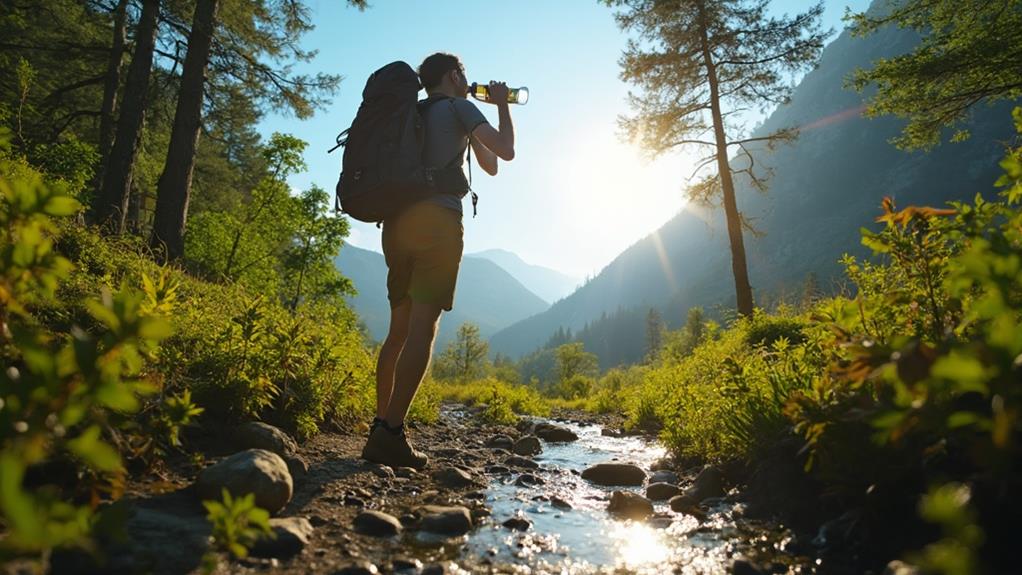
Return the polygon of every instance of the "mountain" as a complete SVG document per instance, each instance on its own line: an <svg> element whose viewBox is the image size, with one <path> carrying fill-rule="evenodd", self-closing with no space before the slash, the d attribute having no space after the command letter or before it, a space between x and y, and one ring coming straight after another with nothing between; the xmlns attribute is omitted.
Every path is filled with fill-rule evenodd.
<svg viewBox="0 0 1022 575"><path fill-rule="evenodd" d="M519 320L544 311L549 304L526 288L508 272L488 259L466 256L462 260L453 310L442 315L436 346L441 347L451 340L458 327L464 322L470 321L478 325L482 336L487 337ZM387 268L382 254L346 244L334 260L337 268L354 283L359 295L349 298L349 302L365 324L374 339L381 341L385 338L389 324L390 308L386 290Z"/></svg>
<svg viewBox="0 0 1022 575"><path fill-rule="evenodd" d="M471 254L471 256L490 260L506 270L531 291L550 303L557 301L570 294L580 283L579 279L549 268L527 263L514 253L504 250L492 249Z"/></svg>
<svg viewBox="0 0 1022 575"><path fill-rule="evenodd" d="M860 227L873 226L883 196L892 196L899 207L912 204L939 206L950 200L971 200L978 191L992 197L1005 142L1011 138L1010 104L975 107L969 128L973 138L961 143L943 144L929 152L906 153L888 142L904 125L896 118L863 119L863 96L843 88L844 81L855 68L868 67L873 60L909 51L919 39L913 31L888 28L866 38L853 38L846 30L824 50L818 67L806 75L792 94L791 103L776 110L752 135L764 135L782 126L800 126L802 136L793 144L770 151L755 149L757 170L772 169L768 193L756 193L748 181L736 181L738 206L763 235L745 234L750 276L758 303L796 292L811 273L826 292L841 288L843 275L839 260L842 254L866 255L868 251L860 245ZM626 250L587 284L546 311L500 331L491 338L491 349L517 357L540 346L560 327L581 331L587 349L600 355L603 367L640 360L645 326L641 309L658 308L672 328L681 325L688 307L736 306L729 250L721 209L687 208L662 227Z"/></svg>

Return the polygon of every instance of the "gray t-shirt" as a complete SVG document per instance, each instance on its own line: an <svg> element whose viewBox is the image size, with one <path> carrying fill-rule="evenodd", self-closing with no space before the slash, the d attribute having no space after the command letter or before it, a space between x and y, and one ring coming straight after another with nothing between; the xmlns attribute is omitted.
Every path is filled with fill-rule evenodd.
<svg viewBox="0 0 1022 575"><path fill-rule="evenodd" d="M464 166L465 151L469 135L474 129L487 120L474 103L462 98L449 98L445 96L432 96L426 100L433 98L440 100L431 103L423 115L424 119L425 136L423 162L426 167L441 168L449 165ZM428 200L462 213L461 197L451 194L439 194Z"/></svg>

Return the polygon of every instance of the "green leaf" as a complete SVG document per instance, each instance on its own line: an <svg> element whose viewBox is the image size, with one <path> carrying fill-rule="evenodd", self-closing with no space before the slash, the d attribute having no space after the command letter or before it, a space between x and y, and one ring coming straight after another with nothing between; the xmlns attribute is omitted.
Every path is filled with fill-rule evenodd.
<svg viewBox="0 0 1022 575"><path fill-rule="evenodd" d="M110 446L100 439L101 430L98 425L92 425L76 438L68 441L68 448L88 464L101 471L115 471L121 469L121 460L119 454Z"/></svg>
<svg viewBox="0 0 1022 575"><path fill-rule="evenodd" d="M75 214L82 206L73 198L66 196L53 196L48 199L43 209L46 214L53 216L67 216Z"/></svg>

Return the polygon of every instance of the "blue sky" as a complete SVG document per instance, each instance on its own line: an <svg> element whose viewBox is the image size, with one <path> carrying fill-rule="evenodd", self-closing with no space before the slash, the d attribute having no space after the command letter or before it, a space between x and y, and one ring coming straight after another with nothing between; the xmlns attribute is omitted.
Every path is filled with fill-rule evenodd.
<svg viewBox="0 0 1022 575"><path fill-rule="evenodd" d="M479 215L473 219L468 201L464 220L466 253L496 248L513 251L525 260L580 277L594 275L622 251L670 219L684 204L682 190L694 162L685 152L648 162L643 153L618 138L617 117L629 112L625 99L630 87L618 79L618 60L628 38L614 22L612 10L594 0L520 0L513 2L430 0L374 0L370 8L360 13L339 0L309 0L316 29L303 39L304 47L319 50L317 58L297 69L341 74L345 78L330 104L307 121L270 113L259 127L265 137L275 131L290 133L310 143L305 156L309 170L291 178L291 186L302 189L314 183L332 192L339 172L340 151L327 155L337 133L351 124L366 78L378 67L395 60L405 60L415 67L429 53L442 50L458 54L465 63L470 81L504 80L511 86L527 86L532 94L528 105L511 107L517 137L515 161L501 164L498 177L489 177L474 165L474 188L480 196ZM857 12L867 8L869 0L828 1L823 25L839 31L846 5ZM379 231L372 225L353 222L350 244L379 251ZM805 0L775 0L770 7L776 14L797 12L812 4ZM479 102L480 109L496 125L496 108Z"/></svg>

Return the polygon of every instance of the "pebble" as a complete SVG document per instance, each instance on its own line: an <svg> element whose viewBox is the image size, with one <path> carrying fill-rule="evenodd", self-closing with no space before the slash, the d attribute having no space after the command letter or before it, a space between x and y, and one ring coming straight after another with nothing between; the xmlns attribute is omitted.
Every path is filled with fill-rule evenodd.
<svg viewBox="0 0 1022 575"><path fill-rule="evenodd" d="M502 523L503 526L516 531L526 531L533 525L529 520L522 517L513 517L506 520Z"/></svg>
<svg viewBox="0 0 1022 575"><path fill-rule="evenodd" d="M440 469L436 471L432 474L432 478L439 483L447 487L456 488L461 488L474 485L475 483L471 476L463 470L453 466Z"/></svg>
<svg viewBox="0 0 1022 575"><path fill-rule="evenodd" d="M353 522L353 527L356 532L366 535L377 537L389 537L397 535L402 532L402 524L397 518L384 512L372 510L366 510L359 513L355 518Z"/></svg>

